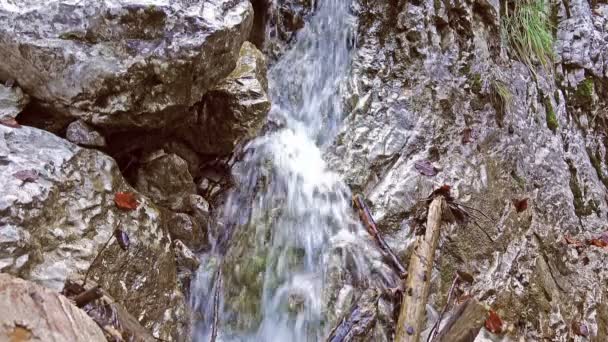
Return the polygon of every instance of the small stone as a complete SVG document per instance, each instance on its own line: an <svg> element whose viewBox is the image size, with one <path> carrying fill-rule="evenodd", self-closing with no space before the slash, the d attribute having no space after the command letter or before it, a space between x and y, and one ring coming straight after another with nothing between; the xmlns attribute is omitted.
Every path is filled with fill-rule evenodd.
<svg viewBox="0 0 608 342"><path fill-rule="evenodd" d="M106 147L106 141L104 137L98 132L81 120L77 120L69 124L67 128L66 135L66 139L71 142L82 146L93 147Z"/></svg>
<svg viewBox="0 0 608 342"><path fill-rule="evenodd" d="M29 96L23 93L19 87L5 86L0 83L0 120L5 119L14 119L25 107L29 102Z"/></svg>
<svg viewBox="0 0 608 342"><path fill-rule="evenodd" d="M408 325L406 332L407 330L407 334L409 335L413 335L414 333L415 332L413 327L409 326Z"/></svg>

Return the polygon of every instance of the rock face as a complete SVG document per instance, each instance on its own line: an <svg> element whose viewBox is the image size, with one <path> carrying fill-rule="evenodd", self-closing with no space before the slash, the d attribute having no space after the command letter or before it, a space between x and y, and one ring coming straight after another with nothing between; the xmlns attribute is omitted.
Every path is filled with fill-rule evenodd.
<svg viewBox="0 0 608 342"><path fill-rule="evenodd" d="M336 142L327 155L333 167L340 171L354 190L363 192L372 204L372 211L392 247L405 257L417 202L439 184L449 184L457 200L483 212L489 217L476 219L481 229L472 224L446 231L436 263L430 301L438 311L442 308L455 270L472 272L475 279L469 293L491 305L512 328L507 335L513 340L568 340L573 322L584 324L597 341L607 339L606 297L601 290L607 279L607 250L594 246L578 249L563 241L568 234L582 241L600 236L606 229L607 206L606 131L607 62L606 53L608 7L577 0L550 6L556 22L556 63L549 73L536 63L531 69L500 43L500 17L495 6L476 1L468 3L447 1L361 1L358 6L359 24L357 47L346 98L350 111ZM439 166L438 175L428 177L416 170L415 162L427 160ZM511 201L528 198L528 209L519 213Z"/></svg>
<svg viewBox="0 0 608 342"><path fill-rule="evenodd" d="M103 342L107 340L98 326L85 312L78 308L66 298L55 292L34 283L10 276L6 274L0 274L0 330L0 341L64 341Z"/></svg>
<svg viewBox="0 0 608 342"><path fill-rule="evenodd" d="M56 290L61 290L67 277L83 277L89 268L89 279L96 282L117 301L123 303L132 315L157 338L174 341L188 339L189 312L177 280L176 259L161 211L146 197L136 194L139 206L134 210L121 210L115 206L114 197L116 192L134 192L132 188L128 186L111 158L97 151L82 149L50 133L29 127L13 128L0 125L0 240L2 244L0 251L0 271L18 276ZM130 245L125 251L112 236L117 227L129 236ZM98 260L91 264L101 250ZM102 247L108 241L107 247L101 251Z"/></svg>
<svg viewBox="0 0 608 342"><path fill-rule="evenodd" d="M86 0L77 2L61 0L28 0L0 4L0 79L12 79L42 105L55 112L74 117L99 126L118 128L160 128L188 114L185 110L201 100L206 91L233 70L240 47L249 34L253 18L253 11L249 1L208 0L150 1L145 0L111 1Z"/></svg>
<svg viewBox="0 0 608 342"><path fill-rule="evenodd" d="M184 135L198 153L215 154L226 154L231 152L240 141L256 136L263 124L267 113L270 109L270 102L267 96L266 63L264 56L253 44L246 42L241 48L236 68L223 80L206 94L202 103L198 108L198 116L192 121L187 121L184 127Z"/></svg>
<svg viewBox="0 0 608 342"><path fill-rule="evenodd" d="M23 93L23 91L18 87L14 86L10 87L0 84L0 120L5 119L11 118L15 118L25 107L29 101L29 96Z"/></svg>

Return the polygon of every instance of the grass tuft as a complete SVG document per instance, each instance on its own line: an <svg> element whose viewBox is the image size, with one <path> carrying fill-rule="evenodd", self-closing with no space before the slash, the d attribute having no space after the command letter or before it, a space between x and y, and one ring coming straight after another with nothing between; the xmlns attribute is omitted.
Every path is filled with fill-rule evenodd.
<svg viewBox="0 0 608 342"><path fill-rule="evenodd" d="M549 70L554 59L553 47L554 39L551 21L546 5L545 0L515 0L509 8L505 2L505 13L502 23L502 31L509 48L517 57L521 61L527 65L532 71L535 61L540 63L543 68Z"/></svg>

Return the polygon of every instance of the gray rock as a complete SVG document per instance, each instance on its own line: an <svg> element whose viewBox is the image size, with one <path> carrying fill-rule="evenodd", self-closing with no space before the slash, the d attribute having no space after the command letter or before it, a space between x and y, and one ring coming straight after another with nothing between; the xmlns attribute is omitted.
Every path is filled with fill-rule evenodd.
<svg viewBox="0 0 608 342"><path fill-rule="evenodd" d="M69 141L78 145L92 147L106 147L106 140L100 133L96 131L90 126L81 120L76 120L68 125L66 133L66 139Z"/></svg>
<svg viewBox="0 0 608 342"><path fill-rule="evenodd" d="M115 207L114 198L116 192L134 192L121 175L113 159L97 151L83 149L50 133L24 126L16 129L0 125L0 201L0 271L16 275L59 291L68 277L82 278L89 268L89 279L97 283L117 301L123 302L133 316L157 338L174 341L187 339L189 323L188 307L178 285L175 258L162 212L147 198L135 193L139 204L136 210L126 211ZM112 236L117 227L129 236L131 246L124 251ZM36 175L25 180L16 177L15 173L24 171ZM91 264L107 240L111 240L95 263Z"/></svg>
<svg viewBox="0 0 608 342"><path fill-rule="evenodd" d="M432 17L437 14L434 1L409 2L402 7L389 0L361 5L359 13L359 35L350 77L345 83L348 113L334 145L327 152L327 158L334 169L338 170L353 189L364 193L370 202L373 215L393 250L406 258L412 239L411 231L418 201L441 184L449 184L457 201L482 211L488 218L478 217L466 227L446 227L436 265L430 303L438 312L442 308L455 271L470 269L476 279L469 293L500 312L504 322L524 324L521 329L510 331L506 337L515 340L566 340L571 321L583 319L591 331L598 331L597 339L606 339L604 299L587 294L601 292L608 275L608 270L596 262L607 258L597 247L590 247L581 254L562 240L566 233L583 240L598 236L605 230L607 178L604 118L606 105L606 12L604 3L591 7L586 1L569 1L569 16L560 4L556 44L558 81L538 67L535 76L500 45L500 36L491 20L475 14L477 3L439 1L439 13L449 13L449 24L439 22ZM428 160L442 167L437 176L430 177L420 174L413 165L419 160ZM336 293L349 284L340 285L349 270L336 270L325 285ZM517 214L512 199L530 198L527 210ZM579 108L576 93L588 97ZM472 132L470 142L462 141L466 129ZM553 115L557 126L552 132L548 118ZM583 80L588 87L574 90Z"/></svg>
<svg viewBox="0 0 608 342"><path fill-rule="evenodd" d="M29 96L22 91L19 87L15 86L10 87L0 84L0 120L5 119L11 118L15 118L25 107L29 102Z"/></svg>
<svg viewBox="0 0 608 342"><path fill-rule="evenodd" d="M200 224L201 222L188 214L182 213L167 213L168 220L167 225L168 231L172 239L179 239L187 246L193 250L198 251L202 249L206 243L206 232Z"/></svg>
<svg viewBox="0 0 608 342"><path fill-rule="evenodd" d="M167 1L130 0L117 2L109 0L89 0L76 2L61 0L29 0L0 4L0 59L4 62L0 66L0 79L13 78L29 95L54 112L65 113L98 126L121 128L160 128L190 113L186 109L200 101L204 93L233 69L242 43L247 39L254 16L251 5L247 0L189 0Z"/></svg>
<svg viewBox="0 0 608 342"><path fill-rule="evenodd" d="M253 44L246 42L242 46L236 68L223 80L206 94L204 100L198 110L198 116L191 121L186 121L181 135L189 142L197 152L207 154L229 154L239 142L256 136L263 124L270 107L270 102L267 96L266 63L264 56Z"/></svg>
<svg viewBox="0 0 608 342"><path fill-rule="evenodd" d="M60 341L105 342L106 338L95 322L83 311L75 306L71 301L54 291L45 288L37 284L4 274L0 274L0 318L0 341Z"/></svg>
<svg viewBox="0 0 608 342"><path fill-rule="evenodd" d="M170 208L174 206L173 203L181 200L191 194L196 194L196 186L188 170L188 165L185 160L174 154L167 154L162 150L158 150L145 157L142 165L137 172L136 188L141 192L148 196L157 204Z"/></svg>

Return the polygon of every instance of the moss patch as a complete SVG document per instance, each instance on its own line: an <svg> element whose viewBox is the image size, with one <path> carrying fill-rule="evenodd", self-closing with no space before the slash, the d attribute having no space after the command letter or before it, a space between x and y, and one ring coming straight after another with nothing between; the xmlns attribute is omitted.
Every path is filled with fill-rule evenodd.
<svg viewBox="0 0 608 342"><path fill-rule="evenodd" d="M574 97L575 103L579 106L583 108L587 108L593 104L593 95L595 91L594 81L590 78L588 78L583 81L579 83L575 91Z"/></svg>
<svg viewBox="0 0 608 342"><path fill-rule="evenodd" d="M559 126L557 118L553 107L549 98L545 97L543 101L545 106L547 126L554 134Z"/></svg>

